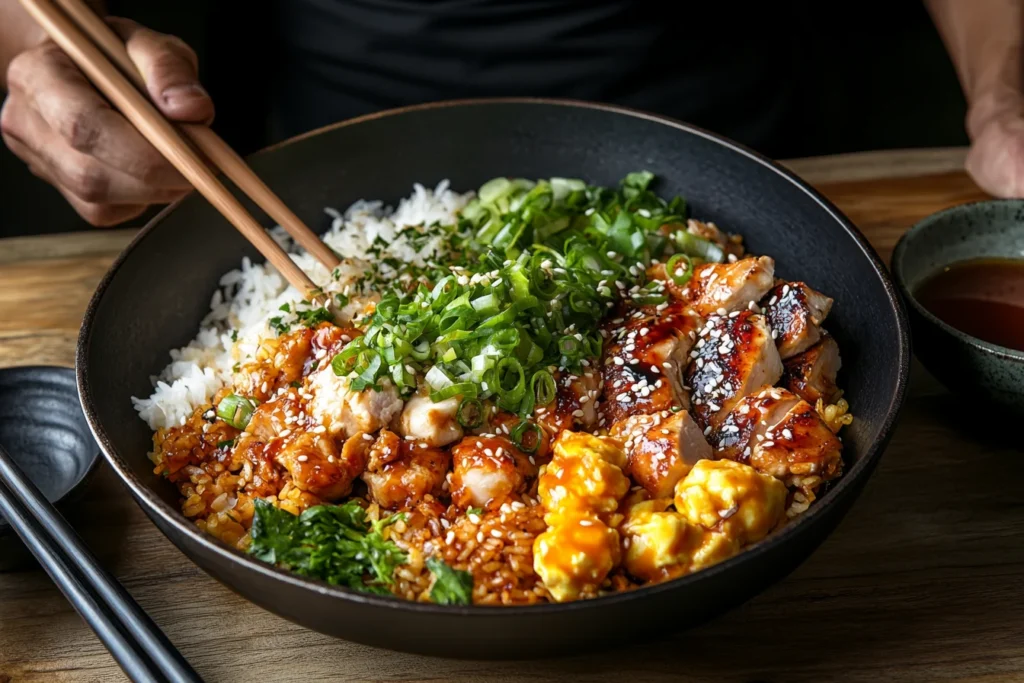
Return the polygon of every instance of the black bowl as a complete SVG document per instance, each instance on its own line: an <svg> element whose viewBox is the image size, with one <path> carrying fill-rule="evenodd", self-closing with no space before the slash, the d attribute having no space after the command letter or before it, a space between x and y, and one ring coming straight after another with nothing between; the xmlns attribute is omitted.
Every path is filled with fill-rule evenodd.
<svg viewBox="0 0 1024 683"><path fill-rule="evenodd" d="M43 366L31 366L0 369L0 443L46 498L66 515L77 502L99 461L99 450L82 412L76 388L75 372L70 368ZM5 520L0 515L0 572L25 569L36 565L35 560Z"/></svg>
<svg viewBox="0 0 1024 683"><path fill-rule="evenodd" d="M904 396L910 358L905 314L888 275L867 241L832 205L787 171L732 142L671 120L619 108L564 101L486 100L419 106L356 119L315 132L253 156L252 166L314 228L327 228L323 207L344 207L360 197L398 201L417 181L430 185L448 177L456 189L471 189L499 174L530 177L573 176L612 185L632 170L647 169L660 176L659 192L685 195L694 214L744 234L752 251L775 256L779 276L806 281L837 299L828 327L840 343L848 370L842 380L856 420L845 433L847 474L795 524L722 564L679 580L594 600L527 607L446 607L356 593L278 570L205 536L179 512L176 492L152 473L146 454L152 441L148 428L136 415L129 397L149 395L151 378L168 362L167 349L187 343L195 334L221 274L237 266L243 254L255 257L254 250L200 197L192 195L156 218L121 255L99 287L86 314L78 346L79 387L86 413L109 462L156 525L203 569L256 604L312 629L362 643L418 653L472 658L518 658L563 654L611 646L698 624L743 602L796 568L838 523L872 472L888 439Z"/></svg>

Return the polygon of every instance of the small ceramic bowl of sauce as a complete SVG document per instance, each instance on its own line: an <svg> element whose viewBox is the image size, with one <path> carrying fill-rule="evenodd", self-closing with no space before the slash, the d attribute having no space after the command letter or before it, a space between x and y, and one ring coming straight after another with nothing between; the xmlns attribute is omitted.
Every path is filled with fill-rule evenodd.
<svg viewBox="0 0 1024 683"><path fill-rule="evenodd" d="M1024 200L993 200L960 205L932 215L912 227L898 242L892 258L892 272L908 308L915 355L936 378L968 403L1024 416Z"/></svg>

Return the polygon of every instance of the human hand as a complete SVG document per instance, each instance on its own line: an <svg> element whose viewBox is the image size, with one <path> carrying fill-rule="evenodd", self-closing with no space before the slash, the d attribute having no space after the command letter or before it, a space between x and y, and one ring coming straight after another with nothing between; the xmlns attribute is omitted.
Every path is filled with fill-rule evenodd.
<svg viewBox="0 0 1024 683"><path fill-rule="evenodd" d="M93 86L72 61L55 43L48 41L18 55L10 64L7 74L9 92L0 112L0 132L6 145L29 166L33 173L54 185L81 216L93 226L111 226L138 216L150 205L175 201L192 187ZM196 54L181 39L152 31L125 19L109 19L109 23L124 40L129 54L144 78L151 100L168 119L182 122L209 123L214 115L213 103L198 81Z"/></svg>
<svg viewBox="0 0 1024 683"><path fill-rule="evenodd" d="M978 185L986 192L1000 198L1013 198L1024 197L1024 93L1006 88L999 93L980 98L971 106L967 120L967 129L972 142L966 161L966 169Z"/></svg>

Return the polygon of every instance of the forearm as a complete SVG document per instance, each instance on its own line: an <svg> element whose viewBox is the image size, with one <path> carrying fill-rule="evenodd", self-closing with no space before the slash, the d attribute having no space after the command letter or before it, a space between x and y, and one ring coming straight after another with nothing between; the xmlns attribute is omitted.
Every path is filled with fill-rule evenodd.
<svg viewBox="0 0 1024 683"><path fill-rule="evenodd" d="M969 105L967 132L973 138L984 126L992 115L1009 107L1021 107L1024 84L1024 0L924 0L953 62Z"/></svg>
<svg viewBox="0 0 1024 683"><path fill-rule="evenodd" d="M0 89L5 89L7 69L10 63L18 54L43 42L46 38L45 33L25 11L18 0L0 0ZM88 3L100 12L104 9L104 3L100 0L93 0Z"/></svg>

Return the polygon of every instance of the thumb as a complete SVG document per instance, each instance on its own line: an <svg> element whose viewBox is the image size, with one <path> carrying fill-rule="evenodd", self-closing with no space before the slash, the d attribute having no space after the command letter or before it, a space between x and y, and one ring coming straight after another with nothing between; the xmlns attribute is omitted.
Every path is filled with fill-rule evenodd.
<svg viewBox="0 0 1024 683"><path fill-rule="evenodd" d="M966 161L966 169L975 182L987 193L1000 198L1024 197L1024 117L1015 112L1008 112L1004 115L993 117L980 129L973 139Z"/></svg>
<svg viewBox="0 0 1024 683"><path fill-rule="evenodd" d="M174 36L159 33L124 19L110 19L109 24L124 40L129 55L143 77L152 100L165 116L176 121L210 124L214 115L213 101L198 80L198 60L194 51L182 40Z"/></svg>

